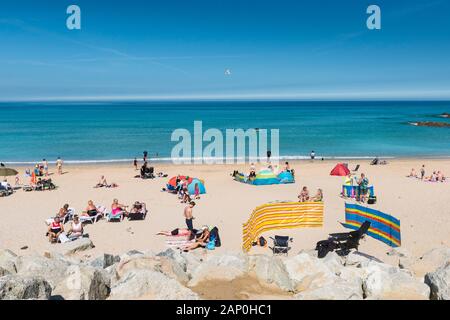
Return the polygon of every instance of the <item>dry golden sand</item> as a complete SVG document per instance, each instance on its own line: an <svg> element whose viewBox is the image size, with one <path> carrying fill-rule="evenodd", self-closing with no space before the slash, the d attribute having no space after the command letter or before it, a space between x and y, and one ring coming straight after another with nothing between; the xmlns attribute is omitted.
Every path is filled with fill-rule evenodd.
<svg viewBox="0 0 450 320"><path fill-rule="evenodd" d="M110 206L113 198L118 198L121 203L130 204L137 200L146 202L149 212L146 221L124 221L120 223L108 223L104 220L85 228L96 247L82 254L94 255L102 252L121 253L131 249L160 251L165 249L164 236L155 236L158 231L184 227L183 207L176 196L160 191L168 179L141 180L133 177L138 173L129 165L65 166L63 176L52 174L52 178L59 188L55 191L27 192L20 190L11 196L0 198L0 248L8 248L21 255L33 252L43 253L48 250L58 250L60 245L50 244L44 236L46 230L45 219L54 215L65 202L78 211L85 209L87 201L91 199L98 205ZM322 228L308 229L280 230L275 233L293 236L292 252L314 248L316 242L327 237L328 233L346 230L337 222L344 220L344 199L339 197L343 178L328 175L337 161L299 161L291 164L296 170L296 183L288 185L252 186L233 181L229 174L235 169L248 170L248 165L211 165L181 166L156 164L156 171L163 171L171 176L182 174L198 177L206 181L207 194L202 196L194 210L194 225L198 227L204 224L219 226L223 246L213 252L239 251L241 247L242 225L256 206L275 200L296 200L301 187L306 185L313 194L318 187L323 189L325 197L324 224ZM417 256L430 249L444 245L450 246L450 183L429 183L405 177L413 167L418 171L421 165L425 163L428 174L433 170L441 170L450 176L450 160L397 159L384 166L369 166L367 160L350 162L349 167L353 168L358 163L362 164L359 171L366 174L375 187L378 203L372 207L391 214L401 220L402 246ZM391 258L385 254L390 248L384 244L369 237L361 243L360 250L388 263ZM119 183L119 188L93 189L101 175L106 175L108 182ZM253 248L251 253L270 253L268 248ZM19 250L24 246L28 246L27 250ZM275 232L263 235L269 237ZM21 175L25 168L21 168Z"/></svg>

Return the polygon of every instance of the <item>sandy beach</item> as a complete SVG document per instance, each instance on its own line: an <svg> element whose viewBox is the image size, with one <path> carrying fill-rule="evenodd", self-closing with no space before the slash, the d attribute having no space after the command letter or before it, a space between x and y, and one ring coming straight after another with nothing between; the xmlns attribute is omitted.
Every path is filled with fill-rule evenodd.
<svg viewBox="0 0 450 320"><path fill-rule="evenodd" d="M164 236L156 236L157 231L185 227L183 213L184 206L175 195L160 191L169 178L159 178L144 180L133 177L139 173L129 164L104 165L64 165L64 175L51 174L52 179L58 187L55 191L27 192L19 190L11 196L0 198L0 247L10 249L22 255L34 252L41 254L46 251L58 251L60 244L50 244L45 236L46 228L45 219L55 215L61 206L67 203L79 212L85 209L88 200L93 200L95 204L110 207L113 198L118 198L120 203L131 204L137 200L146 202L149 212L145 221L123 221L119 223L109 223L104 220L85 227L95 245L94 249L82 253L93 256L99 253L122 253L128 250L157 251L166 249ZM302 186L307 186L313 194L317 188L322 188L324 193L324 224L322 228L281 230L264 234L266 238L276 233L293 237L292 252L295 253L302 249L313 249L317 241L325 239L329 233L347 231L338 223L344 221L344 199L339 196L343 178L328 175L337 161L303 161L291 162L296 171L296 184L261 186L253 186L234 181L230 175L233 170L248 171L248 165L182 165L154 164L156 173L161 171L171 176L183 174L204 179L207 193L201 197L194 209L194 226L214 225L219 228L223 246L206 254L213 254L217 252L240 251L242 243L242 225L256 206L272 201L283 200L296 200ZM413 167L417 172L424 163L428 174L435 170L441 170L448 176L450 169L450 161L446 159L437 160L423 159L396 159L389 161L388 165L370 166L368 160L349 161L349 168L354 168L357 163L361 164L359 171L365 173L374 186L378 201L372 208L391 214L401 220L402 246L416 257L430 249L442 246L450 246L450 183L433 183L405 177ZM360 251L389 263L391 258L386 254L390 247L367 236L360 246ZM109 183L116 182L120 187L105 189L93 188L101 175L105 175ZM249 254L259 253L272 254L268 248L253 248ZM25 168L20 167L19 171L22 181ZM50 172L57 172L52 166ZM13 184L13 177L8 180ZM21 250L25 245L29 248Z"/></svg>

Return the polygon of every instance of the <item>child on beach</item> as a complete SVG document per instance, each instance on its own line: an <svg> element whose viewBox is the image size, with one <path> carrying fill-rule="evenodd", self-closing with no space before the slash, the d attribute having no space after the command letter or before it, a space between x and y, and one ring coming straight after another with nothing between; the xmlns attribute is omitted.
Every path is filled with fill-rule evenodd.
<svg viewBox="0 0 450 320"><path fill-rule="evenodd" d="M322 189L318 188L320 189L317 189L317 191L316 195L314 195L311 199L311 201L318 202L324 201L323 200L323 193Z"/></svg>
<svg viewBox="0 0 450 320"><path fill-rule="evenodd" d="M194 198L196 199L200 199L199 192L200 192L199 187L197 182L195 185L195 187Z"/></svg>
<svg viewBox="0 0 450 320"><path fill-rule="evenodd" d="M187 228L192 231L193 229L193 222L192 220L194 219L193 214L193 207L197 204L193 201L191 201L188 206L185 207L184 211L184 215Z"/></svg>
<svg viewBox="0 0 450 320"><path fill-rule="evenodd" d="M134 158L133 164L135 168L135 170L138 170L138 163L136 158Z"/></svg>
<svg viewBox="0 0 450 320"><path fill-rule="evenodd" d="M305 185L302 189L301 193L298 196L299 202L304 202L309 201L310 197L309 196L309 192L306 186Z"/></svg>
<svg viewBox="0 0 450 320"><path fill-rule="evenodd" d="M56 162L57 170L58 174L61 175L62 173L62 166L63 162L61 158L59 157L58 157Z"/></svg>

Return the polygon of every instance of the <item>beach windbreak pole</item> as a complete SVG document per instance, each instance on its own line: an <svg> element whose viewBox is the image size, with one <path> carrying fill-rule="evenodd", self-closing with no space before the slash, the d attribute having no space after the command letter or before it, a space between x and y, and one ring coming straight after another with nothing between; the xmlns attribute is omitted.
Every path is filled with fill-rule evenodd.
<svg viewBox="0 0 450 320"><path fill-rule="evenodd" d="M400 220L386 213L359 205L355 204L345 203L345 223L340 223L345 227L355 230L359 229L362 223L368 220L371 224L367 234L375 239L383 242L392 247L397 247L401 246Z"/></svg>
<svg viewBox="0 0 450 320"><path fill-rule="evenodd" d="M252 246L252 243L263 233L272 230L308 227L323 227L323 214L324 206L323 202L277 202L275 203L268 203L255 208L247 222L243 224L243 245L242 247L244 252L249 252Z"/></svg>

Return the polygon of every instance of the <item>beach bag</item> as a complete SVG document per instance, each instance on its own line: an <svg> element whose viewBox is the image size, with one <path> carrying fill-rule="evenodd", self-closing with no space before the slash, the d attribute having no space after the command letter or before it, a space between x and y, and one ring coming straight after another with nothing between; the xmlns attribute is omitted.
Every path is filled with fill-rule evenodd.
<svg viewBox="0 0 450 320"><path fill-rule="evenodd" d="M368 202L368 204L375 204L377 200L376 196L371 196L373 197L369 197Z"/></svg>
<svg viewBox="0 0 450 320"><path fill-rule="evenodd" d="M267 243L267 240L263 237L262 236L258 238L258 245L262 247L266 247Z"/></svg>
<svg viewBox="0 0 450 320"><path fill-rule="evenodd" d="M69 239L65 233L61 233L59 236L58 240L62 243L64 243L72 241L70 238Z"/></svg>
<svg viewBox="0 0 450 320"><path fill-rule="evenodd" d="M215 247L220 247L221 245L221 240L219 234L218 228L217 227L213 227L215 228L212 228L210 232L211 236L209 237L213 237L215 240Z"/></svg>
<svg viewBox="0 0 450 320"><path fill-rule="evenodd" d="M210 240L206 246L206 249L210 250L214 250L215 248L215 244L216 240L214 236L210 236Z"/></svg>

